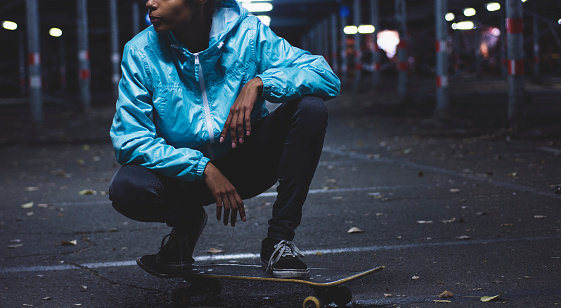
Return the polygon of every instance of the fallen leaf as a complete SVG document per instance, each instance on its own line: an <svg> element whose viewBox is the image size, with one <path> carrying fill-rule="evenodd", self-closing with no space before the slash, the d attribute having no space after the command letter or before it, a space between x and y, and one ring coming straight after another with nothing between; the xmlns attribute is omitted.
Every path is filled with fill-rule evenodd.
<svg viewBox="0 0 561 308"><path fill-rule="evenodd" d="M32 208L34 204L34 202L28 202L26 203L25 203L19 206L22 207L20 208L27 209Z"/></svg>
<svg viewBox="0 0 561 308"><path fill-rule="evenodd" d="M12 245L8 245L7 247L13 249L18 248L23 246L23 244L10 244Z"/></svg>
<svg viewBox="0 0 561 308"><path fill-rule="evenodd" d="M47 301L53 299L50 297L45 297L41 299Z"/></svg>
<svg viewBox="0 0 561 308"><path fill-rule="evenodd" d="M86 285L81 285L80 290L82 292L86 292L88 288Z"/></svg>
<svg viewBox="0 0 561 308"><path fill-rule="evenodd" d="M432 300L436 303L453 303L449 300Z"/></svg>
<svg viewBox="0 0 561 308"><path fill-rule="evenodd" d="M512 177L513 178L517 176L517 172L510 172L512 173L508 173L508 177Z"/></svg>
<svg viewBox="0 0 561 308"><path fill-rule="evenodd" d="M384 293L384 297L392 297L393 295L388 293Z"/></svg>
<svg viewBox="0 0 561 308"><path fill-rule="evenodd" d="M456 237L456 239L461 240L465 240L472 239L472 237L467 235L461 235L463 236Z"/></svg>
<svg viewBox="0 0 561 308"><path fill-rule="evenodd" d="M434 222L429 220L428 221L422 220L417 221L418 224L431 224Z"/></svg>
<svg viewBox="0 0 561 308"><path fill-rule="evenodd" d="M542 219L547 217L543 215L542 215L534 215L534 218L538 219Z"/></svg>
<svg viewBox="0 0 561 308"><path fill-rule="evenodd" d="M411 280L412 279L413 280L417 280L421 278L418 276L412 276Z"/></svg>
<svg viewBox="0 0 561 308"><path fill-rule="evenodd" d="M357 227L353 227L346 232L350 234L358 233L362 233L365 232L361 229Z"/></svg>
<svg viewBox="0 0 561 308"><path fill-rule="evenodd" d="M317 257L318 256L321 256L323 253L318 251L319 252L316 252Z"/></svg>
<svg viewBox="0 0 561 308"><path fill-rule="evenodd" d="M82 150L85 151L89 151L91 147L88 145L83 145Z"/></svg>
<svg viewBox="0 0 561 308"><path fill-rule="evenodd" d="M39 187L25 187L25 190L28 191L35 191L39 190Z"/></svg>
<svg viewBox="0 0 561 308"><path fill-rule="evenodd" d="M460 190L457 188L451 188L449 191L452 193L458 193Z"/></svg>
<svg viewBox="0 0 561 308"><path fill-rule="evenodd" d="M455 295L451 292L446 290L445 291L441 293L438 297L441 298L450 298L454 296Z"/></svg>
<svg viewBox="0 0 561 308"><path fill-rule="evenodd" d="M456 217L452 217L452 218L447 220L445 219L440 222L444 223L448 223L461 222L461 218L459 221Z"/></svg>
<svg viewBox="0 0 561 308"><path fill-rule="evenodd" d="M48 206L49 205L45 203L41 203L37 205L39 208L47 208Z"/></svg>
<svg viewBox="0 0 561 308"><path fill-rule="evenodd" d="M209 248L207 252L207 253L214 254L222 253L225 251L220 249L214 248Z"/></svg>
<svg viewBox="0 0 561 308"><path fill-rule="evenodd" d="M488 302L494 300L498 298L506 292L501 292L500 294L493 296L484 296L480 298L482 299L479 299L483 302Z"/></svg>
<svg viewBox="0 0 561 308"><path fill-rule="evenodd" d="M80 195L94 195L98 193L95 190L91 189L86 189L79 192Z"/></svg>
<svg viewBox="0 0 561 308"><path fill-rule="evenodd" d="M72 240L70 241L61 241L61 245L64 246L73 246L77 245L77 240Z"/></svg>

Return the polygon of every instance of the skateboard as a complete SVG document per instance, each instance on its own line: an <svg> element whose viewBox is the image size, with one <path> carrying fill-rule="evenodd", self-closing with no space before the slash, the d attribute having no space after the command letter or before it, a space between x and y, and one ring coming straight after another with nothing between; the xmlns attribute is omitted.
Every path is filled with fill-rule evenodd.
<svg viewBox="0 0 561 308"><path fill-rule="evenodd" d="M313 288L315 296L310 296L303 300L303 308L319 308L331 303L343 306L350 302L352 298L351 290L342 284L383 270L386 266L380 266L363 271L356 272L323 268L310 268L310 274L308 279L297 279L275 278L270 274L263 271L260 265L242 264L235 263L223 264L195 265L191 268L180 273L172 273L158 267L156 263L156 255L147 255L136 259L137 264L148 273L160 278L182 278L190 283L189 287L172 290L172 301L175 306L188 307L191 297L199 295L216 296L220 294L222 286L219 280L238 280L272 282L289 283L307 285Z"/></svg>

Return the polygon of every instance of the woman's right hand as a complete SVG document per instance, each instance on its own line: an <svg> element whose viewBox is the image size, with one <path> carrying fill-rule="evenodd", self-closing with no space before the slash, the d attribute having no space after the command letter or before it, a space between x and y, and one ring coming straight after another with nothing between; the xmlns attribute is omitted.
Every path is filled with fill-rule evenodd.
<svg viewBox="0 0 561 308"><path fill-rule="evenodd" d="M222 210L224 210L224 215L223 217L224 225L228 225L228 220L230 220L231 225L234 227L237 219L238 211L241 220L245 222L246 220L245 210L243 201L237 192L236 189L224 175L209 161L204 171L203 176L205 183L216 200L216 216L218 220L222 220Z"/></svg>

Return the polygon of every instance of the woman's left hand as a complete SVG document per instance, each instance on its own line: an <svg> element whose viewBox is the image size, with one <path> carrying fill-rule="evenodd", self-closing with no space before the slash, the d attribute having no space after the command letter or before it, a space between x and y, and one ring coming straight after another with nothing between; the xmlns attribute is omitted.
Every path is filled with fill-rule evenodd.
<svg viewBox="0 0 561 308"><path fill-rule="evenodd" d="M231 108L223 129L220 135L220 142L223 143L229 130L231 132L232 148L236 148L237 144L243 144L245 137L251 135L251 113L257 98L261 95L263 84L260 78L257 77L250 80L242 89Z"/></svg>

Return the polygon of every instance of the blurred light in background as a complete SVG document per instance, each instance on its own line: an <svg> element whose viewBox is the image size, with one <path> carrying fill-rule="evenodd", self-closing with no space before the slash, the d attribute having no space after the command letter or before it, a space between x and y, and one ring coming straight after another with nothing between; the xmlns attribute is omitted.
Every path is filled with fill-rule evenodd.
<svg viewBox="0 0 561 308"><path fill-rule="evenodd" d="M489 11L495 11L500 10L501 7L499 3L495 2L491 2L493 3L487 3L486 5L486 9Z"/></svg>
<svg viewBox="0 0 561 308"><path fill-rule="evenodd" d="M269 16L265 15L258 15L257 17L259 18L262 23L268 26L270 25L271 18Z"/></svg>
<svg viewBox="0 0 561 308"><path fill-rule="evenodd" d="M463 12L466 17L470 17L476 15L476 10L473 8L465 8Z"/></svg>
<svg viewBox="0 0 561 308"><path fill-rule="evenodd" d="M17 23L10 21L3 21L2 23L2 27L7 30L16 30L18 26Z"/></svg>
<svg viewBox="0 0 561 308"><path fill-rule="evenodd" d="M447 21L451 21L455 19L455 15L452 13L450 12L445 15L445 20Z"/></svg>
<svg viewBox="0 0 561 308"><path fill-rule="evenodd" d="M150 20L149 13L146 13L145 17L145 21L146 25L151 26L149 25L153 25L152 24Z"/></svg>
<svg viewBox="0 0 561 308"><path fill-rule="evenodd" d="M250 12L268 12L272 10L274 6L270 3L264 2L244 2L246 1L240 3Z"/></svg>
<svg viewBox="0 0 561 308"><path fill-rule="evenodd" d="M457 30L469 30L474 29L474 23L471 21L463 21L461 22L460 22L452 24L452 29Z"/></svg>
<svg viewBox="0 0 561 308"><path fill-rule="evenodd" d="M344 29L343 28L345 34L349 34L350 35L358 33L358 28L355 26L345 26Z"/></svg>
<svg viewBox="0 0 561 308"><path fill-rule="evenodd" d="M62 30L58 28L51 28L49 31L49 35L53 36L54 37L58 37L62 36Z"/></svg>
<svg viewBox="0 0 561 308"><path fill-rule="evenodd" d="M559 19L558 22L558 24L561 24L561 19Z"/></svg>
<svg viewBox="0 0 561 308"><path fill-rule="evenodd" d="M372 25L360 25L358 28L358 32L362 34L369 34L374 32L375 31L375 27Z"/></svg>
<svg viewBox="0 0 561 308"><path fill-rule="evenodd" d="M400 41L398 32L394 30L385 30L378 33L377 39L377 43L380 48L385 51L388 58L392 58L395 56L397 47Z"/></svg>

